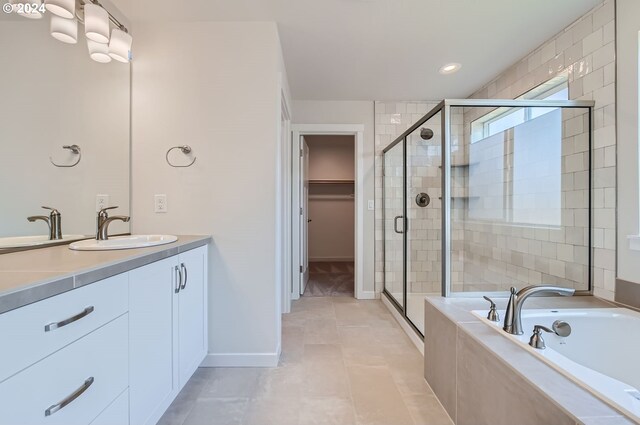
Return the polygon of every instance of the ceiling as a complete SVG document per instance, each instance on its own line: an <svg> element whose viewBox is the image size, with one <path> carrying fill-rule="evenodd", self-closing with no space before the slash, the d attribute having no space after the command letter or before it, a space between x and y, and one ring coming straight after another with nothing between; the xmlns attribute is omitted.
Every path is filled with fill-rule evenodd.
<svg viewBox="0 0 640 425"><path fill-rule="evenodd" d="M174 0L113 0L124 13L133 20L184 21L275 21L278 25L289 81L294 99L305 100L418 100L467 97L484 84L598 4L603 0L270 0L191 0L187 3ZM450 62L460 62L463 68L453 75L439 75L439 67Z"/></svg>

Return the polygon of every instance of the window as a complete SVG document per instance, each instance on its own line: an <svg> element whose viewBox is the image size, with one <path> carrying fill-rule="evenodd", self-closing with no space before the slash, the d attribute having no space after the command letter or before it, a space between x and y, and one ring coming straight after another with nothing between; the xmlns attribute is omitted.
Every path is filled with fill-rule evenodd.
<svg viewBox="0 0 640 425"><path fill-rule="evenodd" d="M555 108L530 107L528 108L499 108L472 122L472 134L471 143L473 143L502 132L506 130L555 110ZM517 99L556 100L569 100L568 79L566 75L562 75L551 80L522 95Z"/></svg>
<svg viewBox="0 0 640 425"><path fill-rule="evenodd" d="M562 147L563 127L562 110L558 108L537 107L515 108L505 108L496 109L472 122L471 146L469 152L469 162L474 165L469 168L469 218L481 220L501 221L526 225L558 226L562 224L561 196L562 176ZM544 84L520 97L521 99L568 100L568 87L566 77L559 77Z"/></svg>

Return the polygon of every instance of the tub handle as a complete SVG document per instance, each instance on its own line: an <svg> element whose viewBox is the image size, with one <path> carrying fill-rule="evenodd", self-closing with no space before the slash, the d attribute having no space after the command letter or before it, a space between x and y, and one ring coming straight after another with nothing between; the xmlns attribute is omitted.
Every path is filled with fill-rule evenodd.
<svg viewBox="0 0 640 425"><path fill-rule="evenodd" d="M545 342L542 336L542 331L555 334L557 333L553 330L548 328L542 325L535 325L533 330L533 334L530 339L529 344L532 347L537 349L544 350L546 346Z"/></svg>
<svg viewBox="0 0 640 425"><path fill-rule="evenodd" d="M490 309L487 316L487 319L493 322L498 322L500 321L499 314L497 311L496 304L489 297L485 296L482 297L489 302L490 302Z"/></svg>

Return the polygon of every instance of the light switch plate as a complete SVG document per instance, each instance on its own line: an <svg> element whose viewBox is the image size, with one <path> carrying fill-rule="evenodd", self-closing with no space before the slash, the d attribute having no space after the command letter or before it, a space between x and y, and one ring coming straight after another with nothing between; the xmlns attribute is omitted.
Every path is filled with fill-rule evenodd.
<svg viewBox="0 0 640 425"><path fill-rule="evenodd" d="M102 209L111 206L109 205L110 199L108 198L110 198L108 194L99 194L97 195L96 196L96 212L98 212Z"/></svg>
<svg viewBox="0 0 640 425"><path fill-rule="evenodd" d="M154 212L157 213L167 213L167 198L166 194L156 194L154 198Z"/></svg>
<svg viewBox="0 0 640 425"><path fill-rule="evenodd" d="M373 211L375 208L374 200L368 200L368 210Z"/></svg>

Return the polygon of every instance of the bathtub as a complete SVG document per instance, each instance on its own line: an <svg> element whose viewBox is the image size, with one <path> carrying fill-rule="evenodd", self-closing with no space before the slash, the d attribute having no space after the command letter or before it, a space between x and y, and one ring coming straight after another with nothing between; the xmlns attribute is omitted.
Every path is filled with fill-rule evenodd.
<svg viewBox="0 0 640 425"><path fill-rule="evenodd" d="M487 310L472 312L496 331L520 344L530 352L596 396L640 423L640 313L622 308L606 308L604 309L563 309L549 310L535 309L522 311L522 320L524 335L510 335L502 330L502 321L505 311L500 311L501 322L492 322L486 319ZM562 320L571 324L572 332L566 339L544 331L543 336L546 343L546 349L542 350L531 348L528 344L534 325L543 325L550 328L555 320Z"/></svg>

